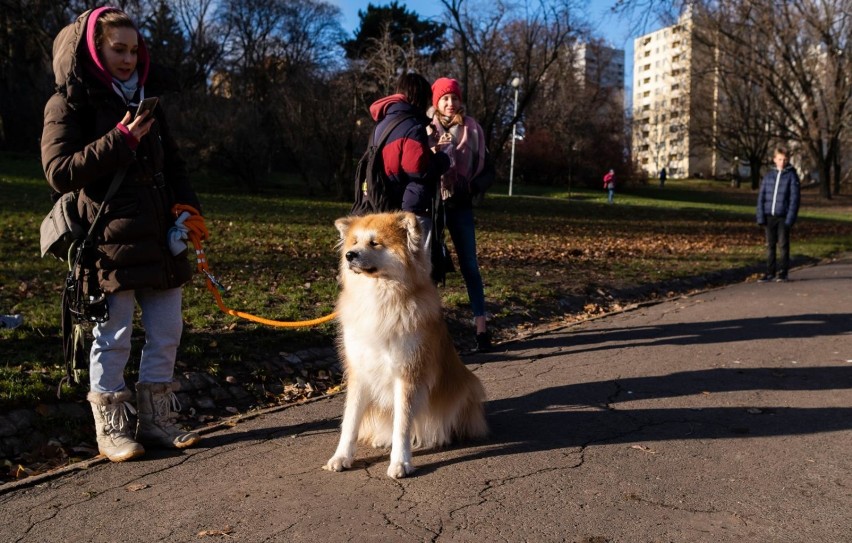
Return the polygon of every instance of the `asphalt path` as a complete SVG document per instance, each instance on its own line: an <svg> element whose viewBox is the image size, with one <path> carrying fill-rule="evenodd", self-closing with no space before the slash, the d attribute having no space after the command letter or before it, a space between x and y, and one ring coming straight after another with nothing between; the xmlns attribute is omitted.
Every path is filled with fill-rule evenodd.
<svg viewBox="0 0 852 543"><path fill-rule="evenodd" d="M399 481L387 478L387 452L360 447L355 468L336 474L320 469L336 447L343 395L273 411L205 435L201 446L182 452L151 452L141 460L118 464L99 462L0 491L0 542L145 541L336 542L340 541L603 542L852 542L852 258L794 270L790 282L765 284L746 282L547 331L500 347L497 352L464 358L485 384L491 435L487 440L416 454L417 473Z"/></svg>

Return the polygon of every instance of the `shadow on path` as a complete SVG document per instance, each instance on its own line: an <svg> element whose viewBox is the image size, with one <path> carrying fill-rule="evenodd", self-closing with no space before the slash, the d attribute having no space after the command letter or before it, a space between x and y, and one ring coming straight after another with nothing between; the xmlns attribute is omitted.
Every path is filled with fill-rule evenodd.
<svg viewBox="0 0 852 543"><path fill-rule="evenodd" d="M498 457L542 451L583 448L594 444L657 442L671 440L697 440L788 436L852 430L852 406L807 408L782 406L730 406L731 400L720 395L727 392L768 390L827 394L831 391L852 389L852 365L813 368L718 369L676 373L664 376L640 377L551 387L525 395L488 402L487 409L491 433L486 449L424 466L424 473L444 465L482 457ZM695 407L681 407L631 408L627 402L682 397L696 395Z"/></svg>
<svg viewBox="0 0 852 543"><path fill-rule="evenodd" d="M537 357L563 356L568 352L572 354L640 347L671 345L676 346L689 346L741 342L754 340L812 338L848 334L852 333L852 313L835 314L810 314L776 317L749 318L706 322L672 323L655 326L644 326L588 330L572 330L562 333L558 332L507 344L505 351L481 355L468 361L477 363L496 362L525 358L522 353L536 349L552 349L554 353Z"/></svg>

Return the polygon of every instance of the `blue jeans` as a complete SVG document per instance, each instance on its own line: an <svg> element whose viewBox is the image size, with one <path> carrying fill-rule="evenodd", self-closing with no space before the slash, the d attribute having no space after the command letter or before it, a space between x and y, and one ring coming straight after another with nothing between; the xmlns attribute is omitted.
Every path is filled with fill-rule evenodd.
<svg viewBox="0 0 852 543"><path fill-rule="evenodd" d="M142 323L145 330L145 344L142 350L139 372L139 382L152 383L164 383L173 381L176 354L183 328L181 308L182 288L155 290L150 289L121 291L108 295L109 318L106 322L95 325L93 332L94 339L90 354L90 389L94 392L117 392L125 389L124 371L130 357L132 328L136 302L140 305Z"/></svg>
<svg viewBox="0 0 852 543"><path fill-rule="evenodd" d="M608 201L610 204L613 203L614 197L614 189L608 189Z"/></svg>
<svg viewBox="0 0 852 543"><path fill-rule="evenodd" d="M445 212L446 220L446 226L450 234L456 253L461 273L465 282L474 317L485 316L485 306L483 282L480 273L476 253L475 230L473 212L472 208L447 208Z"/></svg>

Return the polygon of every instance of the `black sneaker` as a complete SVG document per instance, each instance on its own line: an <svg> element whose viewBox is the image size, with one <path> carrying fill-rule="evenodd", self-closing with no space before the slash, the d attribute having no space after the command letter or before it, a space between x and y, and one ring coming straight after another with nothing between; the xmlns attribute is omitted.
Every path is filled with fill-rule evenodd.
<svg viewBox="0 0 852 543"><path fill-rule="evenodd" d="M762 283L771 282L775 280L776 279L774 275L770 274L766 274L757 280L758 283Z"/></svg>
<svg viewBox="0 0 852 543"><path fill-rule="evenodd" d="M476 341L476 352L487 352L491 350L492 346L491 340L489 332L485 331L487 332L477 333L475 337Z"/></svg>

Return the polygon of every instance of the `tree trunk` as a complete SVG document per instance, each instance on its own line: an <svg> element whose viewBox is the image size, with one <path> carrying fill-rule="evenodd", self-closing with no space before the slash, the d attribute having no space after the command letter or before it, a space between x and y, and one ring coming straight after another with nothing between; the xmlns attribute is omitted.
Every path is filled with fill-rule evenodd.
<svg viewBox="0 0 852 543"><path fill-rule="evenodd" d="M752 190L757 190L759 187L761 177L760 172L760 167L761 163L759 159L753 158L749 160L750 170L751 186Z"/></svg>
<svg viewBox="0 0 852 543"><path fill-rule="evenodd" d="M836 153L834 159L834 194L839 196L841 187L842 171L840 159L840 153Z"/></svg>
<svg viewBox="0 0 852 543"><path fill-rule="evenodd" d="M832 166L830 162L826 161L821 161L820 168L821 172L820 179L820 196L828 200L832 199L831 190L831 176Z"/></svg>

